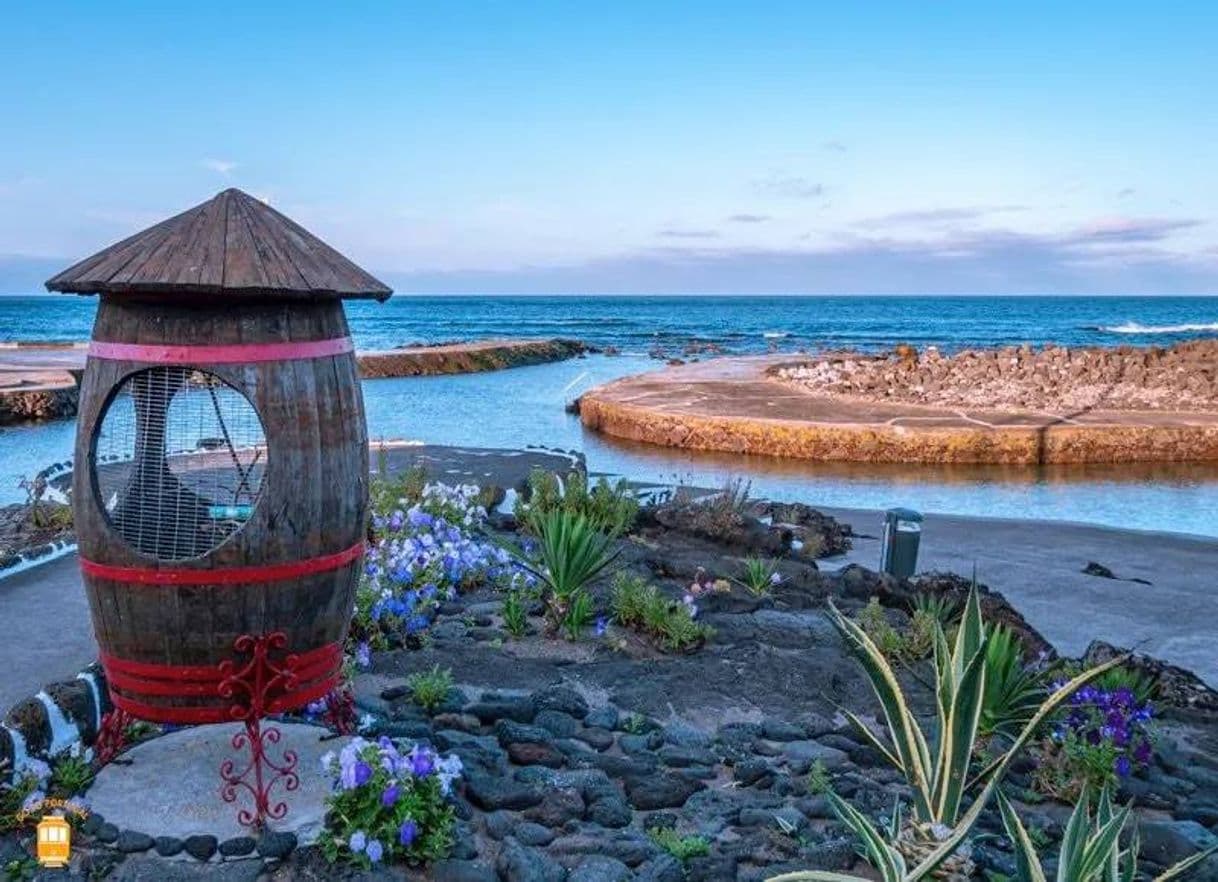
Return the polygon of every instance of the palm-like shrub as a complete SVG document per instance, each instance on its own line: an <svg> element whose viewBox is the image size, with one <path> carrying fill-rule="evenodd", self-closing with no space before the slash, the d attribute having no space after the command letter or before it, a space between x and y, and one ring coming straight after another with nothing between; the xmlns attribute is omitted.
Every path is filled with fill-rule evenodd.
<svg viewBox="0 0 1218 882"><path fill-rule="evenodd" d="M532 521L537 537L541 568L535 568L530 562L521 561L542 583L546 590L547 615L553 628L566 627L572 632L573 614L579 617L591 609L585 587L610 569L620 553L613 537L600 532L586 516L561 510L537 514Z"/></svg>
<svg viewBox="0 0 1218 882"><path fill-rule="evenodd" d="M942 627L936 627L934 656L938 729L934 741L924 733L889 662L864 630L829 603L829 617L866 672L882 710L889 740L886 744L853 713L844 712L866 740L902 773L913 792L913 817L907 825L895 824L891 843L862 814L837 797L830 802L840 818L861 838L866 854L886 882L915 882L928 878L967 879L973 868L967 854L956 853L1017 753L1043 723L1076 689L1123 661L1120 657L1079 675L1048 696L1014 738L1009 749L973 776L970 771L985 696L985 657L989 638L982 619L975 586L966 602L954 644L950 649ZM777 876L769 882L858 882L858 877L821 871L808 871ZM967 790L981 788L967 811L960 813Z"/></svg>
<svg viewBox="0 0 1218 882"><path fill-rule="evenodd" d="M1123 849L1120 842L1131 812L1129 806L1115 811L1107 787L1101 790L1094 815L1092 815L1090 793L1085 787L1065 828L1058 856L1056 879L1060 882L1132 882L1137 876L1139 841L1135 830L1129 840L1128 847ZM1049 882L1034 844L1010 802L1000 791L997 799L1007 834L1015 846L1018 882ZM1154 878L1153 882L1166 882L1180 878L1218 850L1216 845L1179 862Z"/></svg>
<svg viewBox="0 0 1218 882"><path fill-rule="evenodd" d="M1022 643L1012 630L1002 625L986 625L987 639L985 662L985 684L979 732L983 737L998 735L1013 739L1039 708L1046 691L1044 673L1029 666L1024 661L1024 652Z"/></svg>

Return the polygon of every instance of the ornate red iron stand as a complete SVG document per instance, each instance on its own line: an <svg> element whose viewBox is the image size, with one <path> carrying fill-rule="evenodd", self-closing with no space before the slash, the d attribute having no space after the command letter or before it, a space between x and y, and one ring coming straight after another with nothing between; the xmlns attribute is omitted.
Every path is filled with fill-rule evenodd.
<svg viewBox="0 0 1218 882"><path fill-rule="evenodd" d="M101 718L97 735L94 742L94 755L99 766L108 765L126 746L126 733L129 726L135 721L133 717L121 708L115 707Z"/></svg>
<svg viewBox="0 0 1218 882"><path fill-rule="evenodd" d="M244 730L236 733L231 740L233 749L238 752L249 749L249 760L238 772L238 763L231 759L225 760L219 769L222 781L221 795L225 802L235 802L241 790L247 791L254 800L254 809L243 808L238 811L238 822L244 826L262 828L267 820L281 820L289 810L285 801L272 802L271 791L280 782L286 792L296 791L300 783L296 770L298 756L293 750L285 750L278 762L269 755L268 748L280 742L281 732L276 726L262 726L262 718L276 710L274 698L297 688L298 657L290 653L279 663L272 662L269 655L272 650L283 650L288 640L282 631L263 635L241 635L234 643L235 652L250 658L242 664L232 661L221 662L219 692L222 697L234 700L228 712L232 720L244 724Z"/></svg>

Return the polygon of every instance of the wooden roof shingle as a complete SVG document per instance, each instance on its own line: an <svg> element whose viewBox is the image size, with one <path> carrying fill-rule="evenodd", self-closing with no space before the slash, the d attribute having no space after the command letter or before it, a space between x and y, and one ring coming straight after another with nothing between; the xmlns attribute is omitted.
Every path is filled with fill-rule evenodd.
<svg viewBox="0 0 1218 882"><path fill-rule="evenodd" d="M119 242L61 272L45 283L49 291L83 294L191 294L388 299L391 289L283 214L238 189L230 188L201 204Z"/></svg>

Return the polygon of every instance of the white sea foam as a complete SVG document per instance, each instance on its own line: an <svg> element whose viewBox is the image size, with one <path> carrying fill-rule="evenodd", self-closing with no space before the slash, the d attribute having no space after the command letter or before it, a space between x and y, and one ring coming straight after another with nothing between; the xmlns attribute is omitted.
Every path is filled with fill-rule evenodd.
<svg viewBox="0 0 1218 882"><path fill-rule="evenodd" d="M769 331L767 332L763 332L763 337L767 339L781 339L789 336L789 332Z"/></svg>
<svg viewBox="0 0 1218 882"><path fill-rule="evenodd" d="M1160 334L1198 332L1218 332L1218 322L1208 323L1188 323L1172 325L1144 325L1137 322L1126 322L1120 325L1108 326L1100 326L1098 330L1109 333L1126 334Z"/></svg>

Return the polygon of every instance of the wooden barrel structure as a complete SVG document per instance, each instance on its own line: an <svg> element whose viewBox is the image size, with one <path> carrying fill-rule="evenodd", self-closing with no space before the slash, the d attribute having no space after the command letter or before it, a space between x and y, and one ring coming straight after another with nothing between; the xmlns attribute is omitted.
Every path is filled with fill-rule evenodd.
<svg viewBox="0 0 1218 882"><path fill-rule="evenodd" d="M292 710L325 696L337 683L366 538L368 451L361 387L341 299L354 297L386 299L392 291L277 211L237 190L226 190L213 199L107 249L47 281L48 290L101 295L80 396L72 499L82 573L108 685L115 707L139 719L190 725L237 719L254 704L261 714Z"/></svg>

